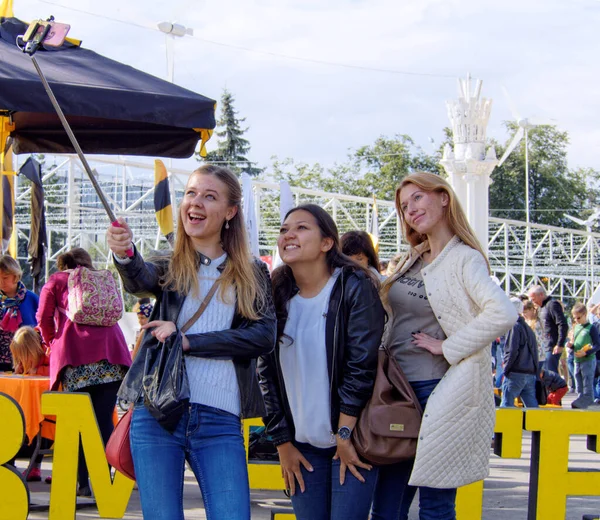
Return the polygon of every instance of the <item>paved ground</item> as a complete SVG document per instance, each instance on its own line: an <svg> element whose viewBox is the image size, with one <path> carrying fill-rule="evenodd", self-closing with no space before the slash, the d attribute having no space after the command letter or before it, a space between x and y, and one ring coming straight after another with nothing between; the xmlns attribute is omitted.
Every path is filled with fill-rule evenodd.
<svg viewBox="0 0 600 520"><path fill-rule="evenodd" d="M530 434L524 432L522 458L518 460L501 458L491 455L491 473L485 484L483 507L483 520L527 520L527 506L529 474ZM271 508L289 506L289 502L281 492L269 492L253 491L251 496L252 504L252 518L258 520L267 520L271 518L270 513ZM587 468L600 470L600 455L592 453L586 449L585 438L581 436L573 436L571 443L570 468ZM186 512L186 519L193 520L206 518L203 508L201 496L193 474L188 471L185 478L184 497ZM573 497L568 499L566 520L582 520L582 515L600 514L600 496L596 497ZM49 486L44 483L36 483L31 485L32 501L49 503ZM142 519L138 492L134 491L129 504L125 520ZM99 518L97 511L94 507L77 510L77 520ZM29 519L48 519L48 512L31 512ZM418 520L418 509L414 503L409 520ZM49 474L50 463L44 463L43 474ZM566 396L566 404L572 400L573 396ZM558 519L541 519L545 520L560 520Z"/></svg>

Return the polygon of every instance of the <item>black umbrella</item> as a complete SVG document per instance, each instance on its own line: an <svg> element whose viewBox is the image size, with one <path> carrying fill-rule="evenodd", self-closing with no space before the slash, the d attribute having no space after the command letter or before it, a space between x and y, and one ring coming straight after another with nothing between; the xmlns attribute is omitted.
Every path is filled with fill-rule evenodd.
<svg viewBox="0 0 600 520"><path fill-rule="evenodd" d="M70 43L63 43L58 49L44 48L40 43L51 30L47 24L32 24L30 32L27 25L14 18L0 20L0 58L7 67L0 70L0 119L9 119L10 136L15 153L49 152L62 153L76 151L112 224L118 226L114 213L83 153L94 153L152 155L175 157L190 157L200 137L203 144L210 136L215 125L214 112L215 102ZM40 28L40 39L34 36Z"/></svg>
<svg viewBox="0 0 600 520"><path fill-rule="evenodd" d="M155 77L76 45L66 42L60 48L52 50L40 48L35 56L82 148L84 153L158 156L180 158L192 156L200 139L204 142L209 138L215 125L215 101ZM16 18L0 18L0 116L9 117L14 125L11 135L15 153L71 153L75 151L62 126L30 58L16 46L16 37L26 32L27 25Z"/></svg>

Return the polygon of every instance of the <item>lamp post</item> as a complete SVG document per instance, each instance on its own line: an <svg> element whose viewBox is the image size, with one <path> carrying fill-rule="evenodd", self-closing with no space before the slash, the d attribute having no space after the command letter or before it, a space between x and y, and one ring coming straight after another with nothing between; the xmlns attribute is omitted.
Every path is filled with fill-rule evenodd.
<svg viewBox="0 0 600 520"><path fill-rule="evenodd" d="M490 174L498 162L494 147L485 150L486 131L491 111L492 100L481 97L482 80L477 80L473 92L471 88L471 78L468 74L466 80L458 79L459 99L446 102L449 117L452 127L454 148L446 143L440 163L448 173L450 182L462 206L466 212L468 220L483 248L487 252L488 240L489 194Z"/></svg>
<svg viewBox="0 0 600 520"><path fill-rule="evenodd" d="M179 24L167 22L160 22L157 26L160 31L165 33L166 49L167 71L167 78L170 83L174 83L174 42L175 38L187 35L193 36L193 29ZM170 178L169 187L172 204L176 206L175 188L173 180ZM172 159L168 159L167 164L168 171L172 168ZM160 229L157 234L156 247L157 249L158 247L160 236Z"/></svg>
<svg viewBox="0 0 600 520"><path fill-rule="evenodd" d="M157 25L158 29L166 35L166 47L167 61L168 81L172 83L174 82L174 50L173 46L175 38L187 35L193 36L193 28L187 28L180 24L166 22L162 22Z"/></svg>

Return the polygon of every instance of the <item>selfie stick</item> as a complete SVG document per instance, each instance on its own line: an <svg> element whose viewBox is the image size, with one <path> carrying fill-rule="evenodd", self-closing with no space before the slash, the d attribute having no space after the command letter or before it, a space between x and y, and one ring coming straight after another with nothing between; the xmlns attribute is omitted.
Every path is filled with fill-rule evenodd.
<svg viewBox="0 0 600 520"><path fill-rule="evenodd" d="M33 49L30 48L25 51L29 55L56 112L82 164L84 169L88 176L113 226L117 227L121 227L102 189L97 180L94 172L91 168L57 100L38 63L33 55L37 48L37 44ZM131 259L134 255L134 250L131 248L126 251L127 256Z"/></svg>

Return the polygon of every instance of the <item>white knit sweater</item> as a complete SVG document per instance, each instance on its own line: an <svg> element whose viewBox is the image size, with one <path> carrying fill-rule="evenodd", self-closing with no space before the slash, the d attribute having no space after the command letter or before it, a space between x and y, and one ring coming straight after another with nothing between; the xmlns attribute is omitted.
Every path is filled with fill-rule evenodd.
<svg viewBox="0 0 600 520"><path fill-rule="evenodd" d="M231 413L235 415L240 415L240 395L233 361L212 359L190 356L186 356L185 359L190 388L190 402L214 407ZM205 311L186 333L186 335L225 330L231 327L235 309L235 294L232 288L224 297L220 288L213 297ZM217 268L225 261L227 255L225 254L212 261L210 265L201 265L198 274L200 290L198 296L188 295L185 300L178 318L177 325L179 329L193 316L220 273Z"/></svg>

